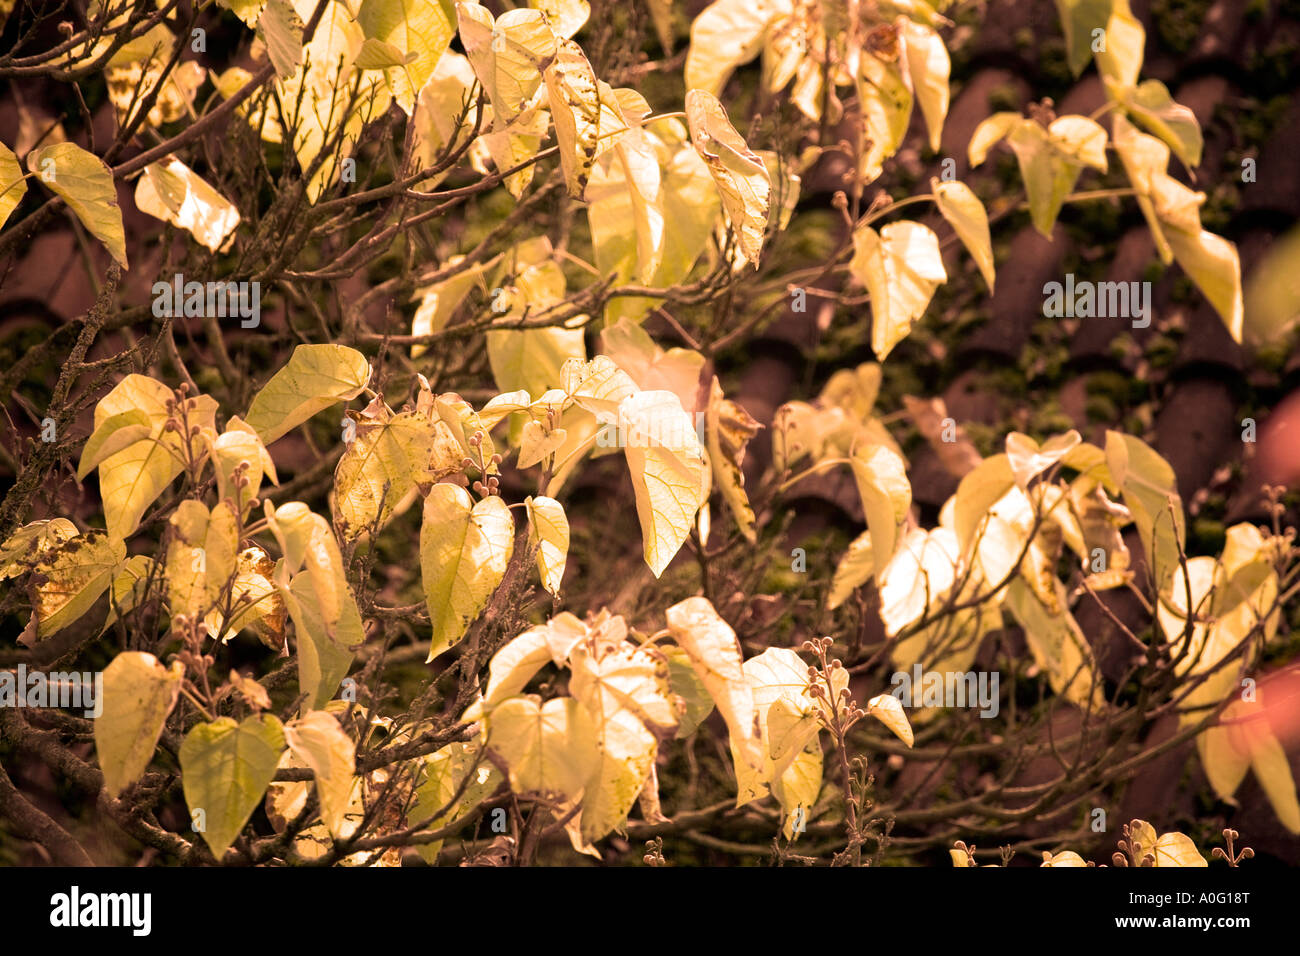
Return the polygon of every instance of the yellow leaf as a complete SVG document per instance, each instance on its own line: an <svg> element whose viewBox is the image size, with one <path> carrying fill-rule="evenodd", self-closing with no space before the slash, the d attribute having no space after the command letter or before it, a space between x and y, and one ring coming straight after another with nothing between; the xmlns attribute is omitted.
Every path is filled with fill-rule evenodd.
<svg viewBox="0 0 1300 956"><path fill-rule="evenodd" d="M743 669L741 652L733 630L719 615L707 599L693 596L669 608L666 613L668 627L674 639L690 658L692 666L722 714L729 728L733 751L738 754L736 769L739 782L746 769L757 773L764 765L764 757L756 723L754 692ZM763 795L761 791L749 792L741 785L737 806Z"/></svg>
<svg viewBox="0 0 1300 956"><path fill-rule="evenodd" d="M715 96L721 94L726 81L736 67L753 59L763 48L769 28L778 17L790 10L789 0L717 0L702 11L692 23L685 69L686 90L701 89Z"/></svg>
<svg viewBox="0 0 1300 956"><path fill-rule="evenodd" d="M705 418L705 430L711 467L716 485L720 490L742 534L751 543L757 541L754 529L755 516L744 489L744 475L741 469L747 443L762 427L740 406L724 397L718 378L714 376L711 386L708 408Z"/></svg>
<svg viewBox="0 0 1300 956"><path fill-rule="evenodd" d="M77 620L89 611L99 597L110 587L117 572L126 559L125 545L121 540L103 532L93 531L70 538L36 561L28 586L38 638L45 638Z"/></svg>
<svg viewBox="0 0 1300 956"><path fill-rule="evenodd" d="M1223 711L1220 725L1208 728L1198 736L1197 743L1204 770L1219 797L1229 802L1248 771L1252 770L1279 819L1291 833L1300 833L1300 803L1287 755L1273 732L1258 692L1254 701L1236 700ZM1187 717L1188 722L1201 720L1202 714Z"/></svg>
<svg viewBox="0 0 1300 956"><path fill-rule="evenodd" d="M441 483L434 485L425 502L420 549L423 586L433 626L433 634L428 660L432 660L459 641L470 623L483 609L503 577L514 547L514 524L509 509L498 496L489 496L472 505L468 492L456 485Z"/></svg>
<svg viewBox="0 0 1300 956"><path fill-rule="evenodd" d="M975 542L982 522L989 509L1014 487L1014 478L1007 454L998 454L984 460L961 480L955 498L953 526L957 537L960 555L967 555Z"/></svg>
<svg viewBox="0 0 1300 956"><path fill-rule="evenodd" d="M300 52L297 66L292 75L276 82L277 108L270 113L278 120L283 140L292 132L292 147L300 170L310 170L323 151L327 154L306 183L307 199L314 204L341 173L345 159L349 159L366 123L384 113L392 98L381 73L355 71L354 63L366 37L347 4L336 1L327 4L310 42ZM299 19L309 22L318 6L316 0L291 0Z"/></svg>
<svg viewBox="0 0 1300 956"><path fill-rule="evenodd" d="M569 544L569 524L562 505L553 498L541 496L526 498L526 507L528 512L530 541L537 550L537 564L543 587L551 594L558 597L563 578Z"/></svg>
<svg viewBox="0 0 1300 956"><path fill-rule="evenodd" d="M880 613L888 635L894 636L919 619L930 609L938 606L952 586L956 576L957 548L956 535L942 527L929 531L914 529L905 536L889 563L878 573L880 600Z"/></svg>
<svg viewBox="0 0 1300 956"><path fill-rule="evenodd" d="M589 842L620 826L649 778L657 748L655 733L669 737L677 727L677 714L669 696L667 660L653 650L621 644L605 652L590 653L583 643L575 647L570 657L571 670L570 692L592 718L600 758L584 788L581 834Z"/></svg>
<svg viewBox="0 0 1300 956"><path fill-rule="evenodd" d="M1106 131L1089 118L1078 116L1063 116L1053 121L1049 129L1045 129L1033 119L1021 119L1009 134L1008 141L1016 155L1028 197L1033 225L1043 235L1050 238L1053 226L1066 197L1074 187L1085 164L1105 172L1107 166L1105 154Z"/></svg>
<svg viewBox="0 0 1300 956"><path fill-rule="evenodd" d="M419 302L412 324L412 335L427 335L441 331L474 287L483 285L483 276L486 265L469 266L446 280L418 289L414 297ZM412 344L411 355L413 359L425 354L429 347L425 345ZM457 255L448 259L447 266L455 266L465 258Z"/></svg>
<svg viewBox="0 0 1300 956"><path fill-rule="evenodd" d="M907 518L912 502L911 487L906 475L906 465L898 455L884 446L871 446L855 451L850 463L862 502L872 542L872 563L879 573L884 570L893 556L901 527Z"/></svg>
<svg viewBox="0 0 1300 956"><path fill-rule="evenodd" d="M174 620L181 615L191 618L202 617L217 607L236 570L239 533L238 520L233 510L225 503L219 504L211 511L199 501L188 499L180 504L170 519L173 537L167 553L166 568L168 587L168 600Z"/></svg>
<svg viewBox="0 0 1300 956"><path fill-rule="evenodd" d="M762 779L769 784L775 783L819 730L818 708L809 691L808 665L792 650L785 648L768 648L763 653L744 662L743 672L752 690L757 721L762 733L766 758L762 770Z"/></svg>
<svg viewBox="0 0 1300 956"><path fill-rule="evenodd" d="M231 589L232 614L229 622L224 621L221 612L215 609L205 618L210 635L217 636L224 643L244 628L251 628L265 645L276 651L283 651L285 647L285 627L287 608L284 600L272 581L275 564L261 548L254 546L240 552Z"/></svg>
<svg viewBox="0 0 1300 956"><path fill-rule="evenodd" d="M1067 57L1070 68L1075 77L1082 73L1092 56L1093 30L1105 28L1114 0L1055 0L1064 33Z"/></svg>
<svg viewBox="0 0 1300 956"><path fill-rule="evenodd" d="M324 707L347 674L357 647L365 640L365 633L355 598L343 577L340 563L335 574L330 574L318 569L308 569L296 575L288 587L277 587L294 625L297 640L299 691L307 695L303 707L309 710ZM329 603L335 606L328 610L321 598L323 588L334 588Z"/></svg>
<svg viewBox="0 0 1300 956"><path fill-rule="evenodd" d="M1043 851L1044 862L1039 866L1044 867L1087 867L1087 863L1075 851L1063 851L1053 855Z"/></svg>
<svg viewBox="0 0 1300 956"><path fill-rule="evenodd" d="M584 642L575 646L569 657L571 673L570 691L597 719L597 724L620 711L625 711L659 737L671 737L678 727L678 714L670 696L668 660L655 648L648 646L636 647L624 641L611 648L589 652Z"/></svg>
<svg viewBox="0 0 1300 956"><path fill-rule="evenodd" d="M145 596L147 587L152 583L162 582L163 573L158 563L151 558L144 555L134 555L129 557L115 576L109 594L109 611L101 633L105 633L115 623L119 616L124 616L138 606Z"/></svg>
<svg viewBox="0 0 1300 956"><path fill-rule="evenodd" d="M326 711L314 710L286 724L283 729L285 742L288 748L313 771L320 807L321 819L332 836L344 837L343 825L354 783L355 763L355 744L344 731L335 717Z"/></svg>
<svg viewBox="0 0 1300 956"><path fill-rule="evenodd" d="M289 0L266 0L265 8L261 9L256 21L256 34L265 44L268 56L282 81L293 76L301 61L304 23Z"/></svg>
<svg viewBox="0 0 1300 956"><path fill-rule="evenodd" d="M541 704L539 699L532 695L508 699L495 708L487 722L489 747L498 754L508 767L511 787L517 793L551 793L575 800L598 766L601 756L592 717L578 701L570 697L556 698Z"/></svg>
<svg viewBox="0 0 1300 956"><path fill-rule="evenodd" d="M1166 142L1189 170L1201 164L1203 139L1199 124L1192 110L1174 101L1165 85L1157 80L1147 80L1130 90L1121 91L1119 98L1130 115Z"/></svg>
<svg viewBox="0 0 1300 956"><path fill-rule="evenodd" d="M416 825L440 813L429 825L432 829L441 829L467 817L477 805L494 792L504 779L501 774L485 756L481 742L477 737L470 741L449 744L425 759L425 778L416 788L416 803L406 816L411 825ZM427 863L435 862L442 844L440 840L418 846L417 851Z"/></svg>
<svg viewBox="0 0 1300 956"><path fill-rule="evenodd" d="M1263 344L1276 341L1292 329L1300 316L1300 285L1297 281L1297 265L1300 261L1300 227L1294 227L1283 236L1275 238L1264 252L1260 262L1252 269L1244 294L1245 300L1244 316L1247 321L1246 334L1252 344Z"/></svg>
<svg viewBox="0 0 1300 956"><path fill-rule="evenodd" d="M913 732L899 699L888 693L871 698L867 703L866 714L876 718L900 739L910 748L915 744Z"/></svg>
<svg viewBox="0 0 1300 956"><path fill-rule="evenodd" d="M1195 846L1191 839L1182 833L1173 832L1160 835L1152 848L1156 858L1155 867L1208 867L1208 863Z"/></svg>
<svg viewBox="0 0 1300 956"><path fill-rule="evenodd" d="M1277 816L1291 834L1300 834L1300 804L1297 800L1296 784L1290 769L1288 755L1272 732L1257 731L1251 752L1251 767Z"/></svg>
<svg viewBox="0 0 1300 956"><path fill-rule="evenodd" d="M532 182L536 165L528 162L540 151L540 144L546 137L551 121L550 114L547 110L536 107L529 107L520 113L508 123L482 135L476 144L485 148L498 172L504 173L522 164L528 164L505 176L505 185L508 191L517 201Z"/></svg>
<svg viewBox="0 0 1300 956"><path fill-rule="evenodd" d="M545 625L529 629L510 641L494 655L489 665L489 680L485 695L468 708L461 719L466 722L476 721L503 701L519 694L540 669L553 660L550 642L550 625Z"/></svg>
<svg viewBox="0 0 1300 956"><path fill-rule="evenodd" d="M21 202L27 191L27 185L16 156L6 145L0 143L0 227L2 227L14 210Z"/></svg>
<svg viewBox="0 0 1300 956"><path fill-rule="evenodd" d="M823 758L819 736L814 735L796 755L783 772L772 784L772 792L782 807L784 820L782 831L787 840L796 840L806 827L808 819L820 793L823 776Z"/></svg>
<svg viewBox="0 0 1300 956"><path fill-rule="evenodd" d="M230 425L224 433L211 441L209 446L216 475L219 498L223 501L228 500L237 505L240 510L244 510L252 499L258 496L264 471L264 463L269 461L269 456L257 433ZM242 487L237 488L235 480L237 473L243 480Z"/></svg>
<svg viewBox="0 0 1300 956"><path fill-rule="evenodd" d="M680 647L669 645L662 649L668 664L669 682L672 692L681 702L683 708L679 715L679 723L675 739L686 739L696 732L700 724L714 709L713 699L692 665L689 655Z"/></svg>
<svg viewBox="0 0 1300 956"><path fill-rule="evenodd" d="M28 572L44 551L58 546L80 533L75 525L66 518L40 520L24 525L12 534L0 547L0 581Z"/></svg>
<svg viewBox="0 0 1300 956"><path fill-rule="evenodd" d="M1185 519L1173 469L1166 461L1140 439L1113 431L1107 431L1105 453L1108 466L1138 529L1157 590L1165 592L1166 584L1178 568L1185 535Z"/></svg>
<svg viewBox="0 0 1300 956"><path fill-rule="evenodd" d="M705 363L703 355L692 349L674 347L666 350L659 346L641 326L625 318L614 324L605 326L600 335L601 353L611 359L643 390L667 390L677 395L687 413L696 411L699 403L700 381Z"/></svg>
<svg viewBox="0 0 1300 956"><path fill-rule="evenodd" d="M987 214L981 202L965 184L955 181L943 182L932 178L931 185L937 207L944 218L953 228L974 260L988 286L990 293L994 291L996 273Z"/></svg>
<svg viewBox="0 0 1300 956"><path fill-rule="evenodd" d="M184 795L191 812L202 811L205 829L199 832L218 861L242 830L273 779L284 745L283 726L272 714L246 718L240 725L227 716L213 722L196 724L186 736L179 752Z"/></svg>
<svg viewBox="0 0 1300 956"><path fill-rule="evenodd" d="M190 232L198 242L213 252L219 252L240 223L240 216L236 207L208 183L179 161L170 159L163 163L155 163L148 165L137 182L135 201L140 211Z"/></svg>
<svg viewBox="0 0 1300 956"><path fill-rule="evenodd" d="M912 112L913 100L912 90L897 51L890 60L874 54L868 49L863 49L858 57L859 67L856 85L863 116L861 132L862 148L859 158L859 173L866 182L872 182L881 175L884 160L895 154L906 134ZM895 39L898 35L893 27L884 27Z"/></svg>
<svg viewBox="0 0 1300 956"><path fill-rule="evenodd" d="M277 508L268 500L263 506L269 527L276 538L283 555L282 569L286 577L296 573L303 565L308 547L321 521L303 502L288 502Z"/></svg>
<svg viewBox="0 0 1300 956"><path fill-rule="evenodd" d="M32 150L26 157L27 168L41 182L63 199L88 231L103 243L122 269L128 268L123 223L112 173L102 160L73 143L64 142Z"/></svg>
<svg viewBox="0 0 1300 956"><path fill-rule="evenodd" d="M370 378L369 363L363 354L346 346L322 344L318 345L298 345L286 365L277 372L256 395L245 418L267 445L319 412L339 402L353 399L364 390Z"/></svg>
<svg viewBox="0 0 1300 956"><path fill-rule="evenodd" d="M477 79L467 57L449 50L441 56L427 82L419 90L412 120L418 140L413 151L415 164L422 169L432 167L455 148L460 146L475 127L478 97L473 92ZM444 169L435 176L416 184L413 188L422 191L431 191L451 170ZM452 257L447 264L453 264L458 257Z"/></svg>
<svg viewBox="0 0 1300 956"><path fill-rule="evenodd" d="M643 789L653 768L657 748L654 736L627 711L617 711L594 719L599 756L595 767L585 783L580 828L582 839L593 842L623 824L631 807Z"/></svg>
<svg viewBox="0 0 1300 956"><path fill-rule="evenodd" d="M1218 312L1234 341L1241 343L1244 314L1240 260L1235 244L1205 230L1195 234L1172 227L1166 231L1166 237L1175 259Z"/></svg>
<svg viewBox="0 0 1300 956"><path fill-rule="evenodd" d="M501 129L522 113L542 84L542 69L556 53L556 38L541 10L511 9L497 19L483 6L473 3L457 3L458 27L464 49L492 105L495 125Z"/></svg>
<svg viewBox="0 0 1300 956"><path fill-rule="evenodd" d="M489 359L497 387L503 391L524 389L535 395L545 391L546 383L555 381L564 362L571 358L584 359L585 355L583 331L579 328L543 327L536 328L486 332L486 339Z"/></svg>
<svg viewBox="0 0 1300 956"><path fill-rule="evenodd" d="M828 609L833 610L841 605L859 587L871 580L874 575L873 551L870 531L866 531L853 540L836 568L827 600Z"/></svg>
<svg viewBox="0 0 1300 956"><path fill-rule="evenodd" d="M81 481L104 460L131 445L148 438L153 431L151 418L144 410L133 408L108 418L91 435L83 449L77 472L77 480Z"/></svg>
<svg viewBox="0 0 1300 956"><path fill-rule="evenodd" d="M299 689L307 695L306 710L324 708L349 668L355 650L365 639L359 608L347 579L340 550L329 523L297 501L272 509L268 501L266 510L269 524L285 555L274 571L274 582L295 625L298 654ZM301 565L305 570L294 574Z"/></svg>
<svg viewBox="0 0 1300 956"><path fill-rule="evenodd" d="M1008 463L1017 484L1022 490L1027 488L1032 479L1064 458L1070 451L1081 443L1081 435L1072 429L1062 435L1054 436L1041 445L1029 436L1014 431L1008 434L1005 444Z"/></svg>
<svg viewBox="0 0 1300 956"><path fill-rule="evenodd" d="M583 198L596 156L601 130L602 101L595 74L580 46L571 40L560 40L555 57L546 67L544 75L559 148L562 166L569 195L578 199Z"/></svg>
<svg viewBox="0 0 1300 956"><path fill-rule="evenodd" d="M167 403L176 397L166 386L146 376L132 374L125 377L95 406L94 421L96 432L115 416L134 410L143 410L149 417L153 427L150 436L111 455L98 464L100 494L104 505L106 524L111 535L124 538L135 531L144 512L182 470L180 431L164 431L168 417L184 418L186 428L213 429L217 403L209 397L200 395L187 398L169 413Z"/></svg>
<svg viewBox="0 0 1300 956"><path fill-rule="evenodd" d="M402 65L384 71L395 101L409 117L413 112L416 96L433 74L435 68L453 36L453 28L446 9L438 0L364 0L356 18L367 37L392 45L404 59Z"/></svg>
<svg viewBox="0 0 1300 956"><path fill-rule="evenodd" d="M1005 606L1023 629L1034 659L1047 674L1053 690L1085 711L1098 711L1105 705L1104 688L1091 648L1077 622L1068 609L1064 587L1056 578L1052 578L1057 609L1047 606L1023 577L1016 577L1006 589Z"/></svg>
<svg viewBox="0 0 1300 956"><path fill-rule="evenodd" d="M929 135L930 148L937 152L940 148L942 128L949 106L949 80L951 62L943 39L931 28L900 16L896 22L899 27L911 83L925 119Z"/></svg>
<svg viewBox="0 0 1300 956"><path fill-rule="evenodd" d="M947 278L941 259L937 238L929 228L918 223L904 221L888 224L878 234L868 226L859 226L853 233L854 255L850 263L850 272L866 286L871 298L872 320L872 348L879 360L883 360L898 342L907 336L913 324L925 311L935 291Z"/></svg>
<svg viewBox="0 0 1300 956"><path fill-rule="evenodd" d="M184 667L176 661L167 669L151 654L133 651L117 654L104 671L102 712L94 722L96 753L104 778L105 789L110 797L115 797L141 776L152 758L165 723L178 698L184 673Z"/></svg>
<svg viewBox="0 0 1300 956"><path fill-rule="evenodd" d="M538 420L530 419L523 426L519 448L517 467L522 468L532 467L555 453L567 440L567 431L563 428L555 428L548 431Z"/></svg>
<svg viewBox="0 0 1300 956"><path fill-rule="evenodd" d="M529 0L529 6L544 13L551 28L558 37L569 40L588 21L590 14L590 6L587 0Z"/></svg>
<svg viewBox="0 0 1300 956"><path fill-rule="evenodd" d="M968 148L968 157L971 167L977 167L984 162L990 149L998 142L1010 135L1023 122L1023 117L1017 112L997 112L983 120L976 128L972 135Z"/></svg>
<svg viewBox="0 0 1300 956"><path fill-rule="evenodd" d="M690 89L686 96L686 113L692 142L700 158L704 160L721 196L723 206L732 225L741 254L757 268L761 252L768 218L771 187L770 176L760 157L753 152L733 127L725 109L711 93L700 89Z"/></svg>
<svg viewBox="0 0 1300 956"><path fill-rule="evenodd" d="M628 397L619 405L618 424L634 489L638 516L641 526L645 561L658 578L675 555L688 535L696 513L704 501L703 483L705 468L702 449L692 422L673 393L664 391L645 391Z"/></svg>
<svg viewBox="0 0 1300 956"><path fill-rule="evenodd" d="M1105 29L1104 42L1096 54L1098 70L1103 78L1125 88L1131 87L1135 84L1143 63L1145 46L1145 30L1131 11L1127 0L1114 0L1114 5Z"/></svg>
<svg viewBox="0 0 1300 956"><path fill-rule="evenodd" d="M336 468L333 499L346 539L357 540L374 526L381 528L414 496L418 484L430 484L460 470L463 455L450 429L443 421L430 421L428 417L414 411L392 415L381 402L375 410L368 409L357 422L355 432Z"/></svg>

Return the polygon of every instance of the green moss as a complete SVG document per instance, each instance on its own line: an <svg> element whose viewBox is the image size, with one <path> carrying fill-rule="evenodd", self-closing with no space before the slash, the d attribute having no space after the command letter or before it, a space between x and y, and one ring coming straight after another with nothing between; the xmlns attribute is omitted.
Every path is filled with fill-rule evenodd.
<svg viewBox="0 0 1300 956"><path fill-rule="evenodd" d="M1174 52L1187 53L1199 34L1211 5L1211 0L1154 0L1151 9L1157 34L1164 45Z"/></svg>

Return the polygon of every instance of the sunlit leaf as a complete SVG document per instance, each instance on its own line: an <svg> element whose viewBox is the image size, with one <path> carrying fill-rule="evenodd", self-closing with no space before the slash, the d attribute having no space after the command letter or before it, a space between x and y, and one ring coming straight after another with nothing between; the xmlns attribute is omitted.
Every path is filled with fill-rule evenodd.
<svg viewBox="0 0 1300 956"><path fill-rule="evenodd" d="M285 748L283 728L279 720L271 714L249 717L239 724L229 717L195 725L184 738L179 754L183 791L192 815L201 810L204 827L200 832L215 857L220 860L248 821L275 775L280 755Z"/></svg>
<svg viewBox="0 0 1300 956"><path fill-rule="evenodd" d="M138 180L135 195L136 206L140 211L190 232L198 242L213 252L219 251L240 223L239 211L214 188L185 165L172 158L163 163L150 164Z"/></svg>
<svg viewBox="0 0 1300 956"><path fill-rule="evenodd" d="M947 278L942 262L937 238L928 227L915 222L904 221L887 224L878 234L868 226L858 226L853 233L854 255L850 264L850 272L866 286L871 298L872 320L872 347L878 359L883 360L898 342L907 336L914 322L924 313L935 291Z"/></svg>
<svg viewBox="0 0 1300 956"><path fill-rule="evenodd" d="M122 269L128 268L123 222L112 173L102 160L73 143L63 142L32 150L26 157L27 168L43 184L62 198L88 231L103 243Z"/></svg>
<svg viewBox="0 0 1300 956"><path fill-rule="evenodd" d="M685 68L686 90L700 89L716 96L720 95L727 79L736 67L755 58L763 48L767 30L787 5L777 0L717 0L702 11L692 23L689 48Z"/></svg>
<svg viewBox="0 0 1300 956"><path fill-rule="evenodd" d="M635 492L637 511L642 533L645 560L656 577L660 576L688 536L696 513L704 500L703 482L705 469L702 448L691 419L683 410L679 399L669 391L645 391L629 396L620 404L617 421L624 440L624 451Z"/></svg>
<svg viewBox="0 0 1300 956"><path fill-rule="evenodd" d="M717 613L709 601L699 597L691 597L667 609L666 614L669 629L678 645L689 655L692 665L727 723L734 749L749 768L756 770L763 766L762 748L755 723L756 714L753 690L744 673L740 649L733 630ZM742 786L738 799L738 806L760 796L762 792L746 793ZM736 769L739 778L744 768L738 765Z"/></svg>
<svg viewBox="0 0 1300 956"><path fill-rule="evenodd" d="M313 771L322 820L331 834L337 837L343 836L343 822L353 788L355 767L355 746L333 715L321 710L315 710L284 725L283 735L286 746Z"/></svg>
<svg viewBox="0 0 1300 956"><path fill-rule="evenodd" d="M932 178L931 185L937 207L944 218L953 228L974 260L988 286L990 293L994 291L996 277L988 219L984 206L966 184L954 181L944 182Z"/></svg>
<svg viewBox="0 0 1300 956"><path fill-rule="evenodd" d="M121 540L98 530L64 540L55 550L48 552L34 564L28 588L36 624L36 638L45 638L71 624L88 612L97 600L110 586L119 568L126 559L126 548Z"/></svg>
<svg viewBox="0 0 1300 956"><path fill-rule="evenodd" d="M128 650L115 656L103 673L103 711L93 723L96 751L108 796L115 796L140 777L151 761L166 720L179 696L184 670L179 661L166 668L151 654Z"/></svg>
<svg viewBox="0 0 1300 956"><path fill-rule="evenodd" d="M769 174L761 159L752 151L732 125L725 109L711 93L693 88L686 95L686 113L692 141L697 152L707 165L721 196L723 206L734 231L741 254L757 267L761 252L768 218L771 187Z"/></svg>
<svg viewBox="0 0 1300 956"><path fill-rule="evenodd" d="M530 102L542 83L542 69L556 53L556 38L541 11L529 9L509 10L496 19L486 8L474 3L457 3L458 29L465 52L492 104L496 125L500 128L514 120Z"/></svg>
<svg viewBox="0 0 1300 956"><path fill-rule="evenodd" d="M570 697L555 698L543 704L534 695L506 700L494 709L488 721L488 746L499 755L508 767L511 786L516 793L536 792L558 794L575 800L598 766L601 756L592 717L578 701Z"/></svg>
<svg viewBox="0 0 1300 956"><path fill-rule="evenodd" d="M490 496L473 505L468 493L459 486L439 482L434 486L425 501L420 544L420 555L423 586L433 626L433 635L428 660L432 660L460 640L469 624L482 610L504 575L514 547L514 524L509 509L499 496Z"/></svg>
<svg viewBox="0 0 1300 956"><path fill-rule="evenodd" d="M16 156L6 145L0 143L0 226L4 225L8 218L21 202L27 191L27 185Z"/></svg>
<svg viewBox="0 0 1300 956"><path fill-rule="evenodd" d="M937 152L940 148L943 124L947 114L949 101L949 77L951 65L947 49L941 37L931 28L907 19L899 20L909 74L915 95L924 116L929 134L930 148Z"/></svg>
<svg viewBox="0 0 1300 956"><path fill-rule="evenodd" d="M899 456L884 446L873 446L856 451L850 461L856 484L858 488L872 541L872 558L874 566L881 573L894 553L900 530L907 517L912 501L911 487L906 475L906 465Z"/></svg>
<svg viewBox="0 0 1300 956"><path fill-rule="evenodd" d="M413 112L417 95L431 77L440 58L448 46L453 34L453 26L449 18L450 8L437 0L363 0L356 18L367 38L381 41L394 47L402 59L402 64L384 71L394 99L409 117Z"/></svg>
<svg viewBox="0 0 1300 956"><path fill-rule="evenodd" d="M317 413L339 402L353 399L364 390L370 378L369 363L363 354L346 346L327 344L297 345L288 363L276 373L255 396L245 419L257 431L264 443L269 444Z"/></svg>

